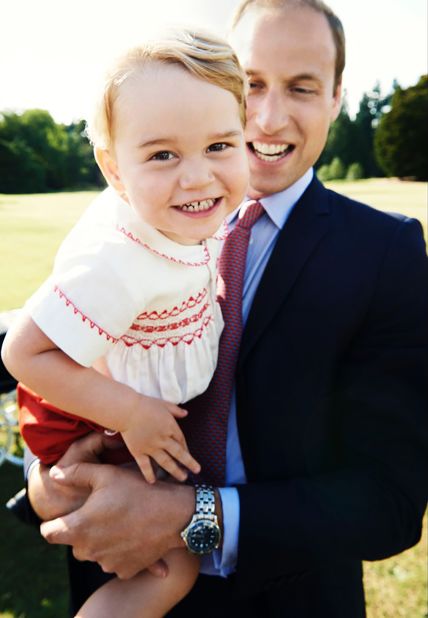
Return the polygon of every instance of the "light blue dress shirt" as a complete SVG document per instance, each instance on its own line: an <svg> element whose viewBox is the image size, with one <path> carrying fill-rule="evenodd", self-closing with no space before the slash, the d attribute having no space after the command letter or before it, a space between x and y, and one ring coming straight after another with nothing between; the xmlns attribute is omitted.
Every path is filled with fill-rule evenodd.
<svg viewBox="0 0 428 618"><path fill-rule="evenodd" d="M253 225L248 249L243 292L243 321L245 325L260 280L270 257L278 236L294 206L303 194L313 178L313 169L311 168L294 184L283 191L259 200L267 213ZM224 531L222 548L203 558L201 562L201 573L226 577L235 570L237 559L240 513L239 495L235 485L246 483L246 476L241 451L237 427L236 408L236 394L233 390L229 415L226 451L226 462L225 487L219 489L222 502ZM229 232L234 226L238 218L239 208L228 218Z"/></svg>

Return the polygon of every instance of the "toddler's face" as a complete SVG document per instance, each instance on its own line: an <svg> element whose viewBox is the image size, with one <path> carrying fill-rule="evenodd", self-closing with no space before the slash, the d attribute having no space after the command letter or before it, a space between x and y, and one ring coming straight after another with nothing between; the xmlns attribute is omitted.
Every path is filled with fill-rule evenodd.
<svg viewBox="0 0 428 618"><path fill-rule="evenodd" d="M248 165L242 126L240 120L238 103L230 92L195 77L178 66L153 63L126 81L122 86L115 104L113 130L114 150L112 154L117 166L117 173L128 200L144 220L172 239L185 244L195 243L214 234L227 214L237 207L244 197L248 183Z"/></svg>

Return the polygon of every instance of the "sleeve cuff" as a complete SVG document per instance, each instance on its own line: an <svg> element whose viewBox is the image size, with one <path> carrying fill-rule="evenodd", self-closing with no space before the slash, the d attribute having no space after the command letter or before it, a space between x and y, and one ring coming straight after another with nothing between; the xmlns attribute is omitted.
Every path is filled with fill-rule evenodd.
<svg viewBox="0 0 428 618"><path fill-rule="evenodd" d="M220 488L219 492L222 503L223 519L223 541L221 550L215 551L213 557L215 566L221 576L226 577L235 571L237 562L238 552L239 527L240 517L240 504L238 490L232 486L227 488Z"/></svg>

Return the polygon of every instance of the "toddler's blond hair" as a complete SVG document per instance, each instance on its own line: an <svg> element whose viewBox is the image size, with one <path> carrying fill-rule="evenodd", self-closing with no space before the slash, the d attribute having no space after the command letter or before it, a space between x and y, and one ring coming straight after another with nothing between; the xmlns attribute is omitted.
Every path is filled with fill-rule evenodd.
<svg viewBox="0 0 428 618"><path fill-rule="evenodd" d="M114 107L121 85L131 76L151 62L156 62L178 65L197 77L230 92L237 99L241 121L244 127L245 121L245 76L235 53L226 41L205 32L186 29L171 31L163 38L145 43L131 49L117 59L106 75L102 90L95 104L93 113L87 124L87 133L90 140L95 147L107 150L111 147L113 140L113 123Z"/></svg>

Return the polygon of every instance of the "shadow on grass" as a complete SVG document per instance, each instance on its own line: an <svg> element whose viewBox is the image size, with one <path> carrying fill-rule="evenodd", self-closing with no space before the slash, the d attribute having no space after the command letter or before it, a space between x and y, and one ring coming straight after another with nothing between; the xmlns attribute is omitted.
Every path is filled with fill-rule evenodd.
<svg viewBox="0 0 428 618"><path fill-rule="evenodd" d="M0 614L0 618L68 618L68 600L67 591L68 587L64 548L51 546L42 540L37 529L21 523L6 509L5 502L23 486L22 470L6 462L0 469Z"/></svg>

